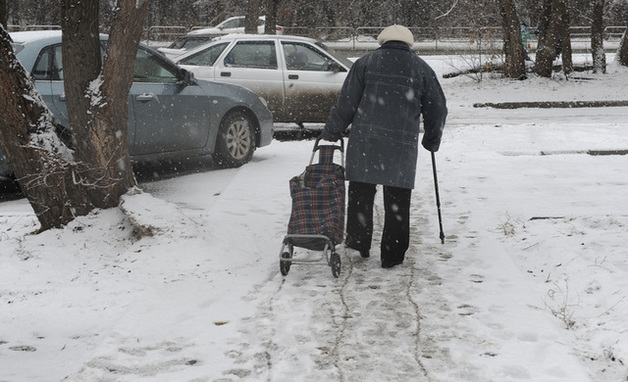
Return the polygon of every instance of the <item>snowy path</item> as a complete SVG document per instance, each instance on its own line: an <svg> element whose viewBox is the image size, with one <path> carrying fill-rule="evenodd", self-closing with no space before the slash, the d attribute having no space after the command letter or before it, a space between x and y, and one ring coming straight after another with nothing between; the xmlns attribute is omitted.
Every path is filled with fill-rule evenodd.
<svg viewBox="0 0 628 382"><path fill-rule="evenodd" d="M299 380L310 381L376 381L430 380L429 373L424 364L424 359L434 357L434 351L422 343L421 323L422 309L417 298L421 293L420 279L426 273L416 259L420 242L416 236L405 265L392 270L381 269L376 249L379 243L374 243L374 256L363 260L356 252L339 247L343 264L340 278L334 279L327 264L293 265L289 274L284 278L277 272L246 298L258 307L253 316L244 318L237 337L229 341L235 345L227 354L233 361L234 367L224 371L225 381L232 380L228 376L254 380L277 381ZM382 213L379 208L375 212L376 232L381 231ZM427 283L438 283L438 279L427 277ZM418 225L416 221L413 227L418 236ZM297 254L304 249L294 248Z"/></svg>
<svg viewBox="0 0 628 382"><path fill-rule="evenodd" d="M535 80L531 82L488 81L482 85L460 79L448 83L451 117L437 158L446 244L440 245L429 153L420 150L418 177L412 203L412 242L404 266L381 270L377 251L383 213L377 209L377 228L370 260L342 248L342 272L336 280L327 266L293 266L286 277L280 276L278 254L290 213L289 178L301 172L310 157L313 142L276 142L256 152L252 162L238 169L203 171L141 185L156 201L137 200L138 206L161 230L159 235L137 239L124 215L117 208L78 218L64 229L29 235L38 225L26 200L0 202L0 382L291 382L295 381L382 382L516 382L520 381L569 382L625 381L628 375L628 253L625 246L628 229L628 155L586 156L587 151L628 150L627 108L537 111L472 109L473 102L536 98L541 93L545 99L625 99L627 74L585 82Z"/></svg>

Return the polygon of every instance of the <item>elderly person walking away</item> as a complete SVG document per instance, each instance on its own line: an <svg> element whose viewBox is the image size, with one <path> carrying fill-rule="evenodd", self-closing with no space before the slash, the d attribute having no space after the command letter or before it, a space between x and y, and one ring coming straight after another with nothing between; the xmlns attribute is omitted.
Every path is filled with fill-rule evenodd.
<svg viewBox="0 0 628 382"><path fill-rule="evenodd" d="M381 267L390 268L403 263L409 245L410 229L409 221L411 196L415 181L421 114L423 118L424 134L421 143L429 152L436 152L439 148L447 113L445 96L432 68L412 50L413 36L409 29L400 25L393 25L384 29L378 37L380 48L361 57L353 65L344 83L337 103L332 109L321 135L322 139L333 142L337 141L351 124L346 152L346 179L349 180L346 246L358 251L362 257L369 257L373 232L373 209L376 185L383 185L385 218L381 244Z"/></svg>

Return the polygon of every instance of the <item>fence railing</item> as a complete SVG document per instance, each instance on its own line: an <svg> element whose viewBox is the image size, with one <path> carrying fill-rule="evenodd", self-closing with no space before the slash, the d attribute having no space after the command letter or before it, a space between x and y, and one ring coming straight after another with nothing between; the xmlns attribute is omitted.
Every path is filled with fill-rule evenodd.
<svg viewBox="0 0 628 382"><path fill-rule="evenodd" d="M433 42L437 47L440 41L448 44L454 42L496 42L502 40L502 28L497 26L475 28L471 27L408 27L412 32L416 42ZM284 27L284 34L312 37L324 42L348 42L355 50L360 44L376 42L377 37L384 27L318 27L314 28L304 27ZM206 28L210 26L196 26L189 28L182 26L151 26L145 30L143 39L150 42L166 42L175 40L179 36L200 28ZM626 30L626 26L606 26L604 32L604 39L612 41L621 39ZM590 39L591 26L572 26L569 28L572 39ZM32 30L60 29L60 25L28 25L23 27L16 25L8 25L9 31Z"/></svg>
<svg viewBox="0 0 628 382"><path fill-rule="evenodd" d="M472 40L502 40L502 28L498 26L478 27L409 27L413 34L416 41L461 40L467 41ZM378 34L382 31L384 27L318 27L314 28L304 27L283 27L284 34L311 37L323 41L350 41L358 43L363 42L375 41ZM192 28L187 28L179 26L154 26L147 29L145 36L146 40L155 41L174 40L177 36L196 29L207 28L202 26L196 26ZM606 26L604 34L606 40L621 39L626 29L626 26ZM573 26L569 28L572 38L590 38L591 26Z"/></svg>

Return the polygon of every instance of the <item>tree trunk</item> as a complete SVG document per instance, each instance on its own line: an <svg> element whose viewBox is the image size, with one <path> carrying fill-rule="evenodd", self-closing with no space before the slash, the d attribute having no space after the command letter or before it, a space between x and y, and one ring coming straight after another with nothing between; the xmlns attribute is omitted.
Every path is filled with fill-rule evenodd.
<svg viewBox="0 0 628 382"><path fill-rule="evenodd" d="M604 30L603 13L605 0L592 0L592 6L593 10L592 14L591 35L591 42L593 65L593 73L606 73L606 55L604 49L603 40Z"/></svg>
<svg viewBox="0 0 628 382"><path fill-rule="evenodd" d="M75 215L86 215L93 207L86 199L82 184L76 182L72 153L58 138L55 130L59 127L53 116L36 89L30 78L18 61L10 44L10 37L4 28L0 29L0 84L0 147L8 158L23 192L29 201L40 223L40 231L61 226L74 219Z"/></svg>
<svg viewBox="0 0 628 382"><path fill-rule="evenodd" d="M569 0L556 0L556 8L557 28L560 37L559 42L561 47L562 63L562 68L565 75L570 75L573 71L573 64L571 42L569 30L570 25L569 4Z"/></svg>
<svg viewBox="0 0 628 382"><path fill-rule="evenodd" d="M0 25L4 27L6 30L8 27L8 15L7 0L0 0Z"/></svg>
<svg viewBox="0 0 628 382"><path fill-rule="evenodd" d="M276 34L277 16L278 4L279 0L266 0L266 11L265 34Z"/></svg>
<svg viewBox="0 0 628 382"><path fill-rule="evenodd" d="M135 56L142 29L142 24L147 12L149 1L137 0L119 0L107 52L107 59L101 76L100 42L98 38L98 0L63 0L63 62L70 128L75 148L74 155L61 141L57 132L61 129L16 57L10 44L10 37L4 28L0 28L0 95L0 147L7 156L22 189L32 206L40 222L41 230L62 226L77 216L88 214L94 207L106 208L118 205L120 196L135 184L128 152L127 136L128 96L133 77Z"/></svg>
<svg viewBox="0 0 628 382"><path fill-rule="evenodd" d="M624 33L619 46L616 56L616 60L620 65L624 66L628 66L628 26L626 30Z"/></svg>
<svg viewBox="0 0 628 382"><path fill-rule="evenodd" d="M133 82L135 58L143 30L144 21L150 4L150 0L119 0L110 32L103 72L103 81L101 90L104 102L94 119L97 128L90 132L95 141L103 150L103 155L99 159L98 165L104 166L104 173L111 181L108 189L101 189L100 196L95 194L105 202L101 208L117 206L120 198L129 188L136 185L129 154L128 143L128 95Z"/></svg>
<svg viewBox="0 0 628 382"><path fill-rule="evenodd" d="M250 0L247 4L245 22L245 33L250 34L258 34L258 21L260 14L260 0Z"/></svg>
<svg viewBox="0 0 628 382"><path fill-rule="evenodd" d="M525 60L525 52L521 35L519 18L518 18L513 0L499 0L503 28L504 32L504 51L505 55L504 72L505 76L518 79L525 79L526 75Z"/></svg>
<svg viewBox="0 0 628 382"><path fill-rule="evenodd" d="M134 59L143 23L136 21L145 19L148 2L144 2L142 8L136 8L136 0L119 0L111 31L111 39L108 43L107 61L101 76L101 51L98 30L98 0L63 0L63 60L68 114L77 160L81 165L79 169L80 181L89 188L89 200L97 208L107 208L117 206L119 199L128 189L136 184L132 171L128 149L127 137L128 109L128 94L132 81Z"/></svg>
<svg viewBox="0 0 628 382"><path fill-rule="evenodd" d="M543 9L543 14L540 28L539 45L537 49L535 67L535 71L538 75L549 78L552 74L553 61L560 53L563 57L563 70L565 74L571 73L573 68L569 30L569 16L567 0L544 0Z"/></svg>
<svg viewBox="0 0 628 382"><path fill-rule="evenodd" d="M556 46L558 39L555 29L555 23L552 22L552 12L554 0L544 0L541 21L539 28L539 39L536 54L536 58L534 70L539 75L545 77L551 77L552 71L552 66L556 51Z"/></svg>

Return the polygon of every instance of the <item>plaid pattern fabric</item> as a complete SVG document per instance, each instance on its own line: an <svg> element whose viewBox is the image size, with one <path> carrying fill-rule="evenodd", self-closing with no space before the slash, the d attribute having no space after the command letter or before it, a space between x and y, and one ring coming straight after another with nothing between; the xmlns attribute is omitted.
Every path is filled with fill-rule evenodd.
<svg viewBox="0 0 628 382"><path fill-rule="evenodd" d="M290 180L290 189L292 200L292 210L288 226L288 234L305 235L326 235L335 246L343 241L344 225L345 192L344 167L333 163L334 150L332 145L319 146L319 163L307 166L304 172ZM292 237L289 241L295 246L313 250L323 250L326 243L320 239Z"/></svg>

